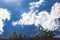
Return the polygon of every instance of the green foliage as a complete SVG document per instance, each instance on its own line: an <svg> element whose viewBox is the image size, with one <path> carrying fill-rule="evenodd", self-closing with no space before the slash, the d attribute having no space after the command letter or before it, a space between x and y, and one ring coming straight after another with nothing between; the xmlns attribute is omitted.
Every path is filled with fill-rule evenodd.
<svg viewBox="0 0 60 40"><path fill-rule="evenodd" d="M39 32L39 37L53 37L54 36L53 31L49 30L44 30L43 27L40 33Z"/></svg>
<svg viewBox="0 0 60 40"><path fill-rule="evenodd" d="M19 38L22 38L22 33L19 33Z"/></svg>
<svg viewBox="0 0 60 40"><path fill-rule="evenodd" d="M38 35L36 34L37 32L33 30L34 34L33 37L53 37L54 36L53 31L49 30L44 30L43 27Z"/></svg>
<svg viewBox="0 0 60 40"><path fill-rule="evenodd" d="M34 33L33 37L37 37L36 32L35 30L32 30L33 34Z"/></svg>
<svg viewBox="0 0 60 40"><path fill-rule="evenodd" d="M14 32L8 37L11 38L17 38L17 36L16 32Z"/></svg>
<svg viewBox="0 0 60 40"><path fill-rule="evenodd" d="M49 30L44 30L43 27L38 35L37 32L34 30L31 31L34 33L33 37L53 37L54 36L53 31ZM9 37L10 38L22 38L22 33L19 33L17 36L16 32L16 31L12 33ZM24 38L27 38L26 34L25 36L24 34ZM28 37L30 37L29 35Z"/></svg>
<svg viewBox="0 0 60 40"><path fill-rule="evenodd" d="M20 33L17 35L16 31L12 33L9 37L10 39L17 38L22 38L22 33ZM24 37L25 38L26 38L25 34Z"/></svg>

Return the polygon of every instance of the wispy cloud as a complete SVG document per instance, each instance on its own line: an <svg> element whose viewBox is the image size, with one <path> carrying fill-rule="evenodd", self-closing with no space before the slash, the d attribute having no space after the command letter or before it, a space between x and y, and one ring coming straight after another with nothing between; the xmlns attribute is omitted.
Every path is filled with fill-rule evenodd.
<svg viewBox="0 0 60 40"><path fill-rule="evenodd" d="M34 9L39 7L44 1L45 0L40 0L37 2L31 2L29 5L31 6L30 9Z"/></svg>
<svg viewBox="0 0 60 40"><path fill-rule="evenodd" d="M1 3L2 1L2 5L4 3L5 4L12 5L16 5L18 8L21 4L22 0L0 0Z"/></svg>
<svg viewBox="0 0 60 40"><path fill-rule="evenodd" d="M58 18L60 18L60 3L56 3L52 6L51 11L50 13L45 10L46 11L42 11L38 13L39 10L38 9L34 9L39 7L40 7L40 6L44 1L45 0L40 0L37 2L33 2L29 4L31 5L29 9L31 10L27 13L26 12L21 15L22 18L19 18L21 19L15 22L12 22L13 26L20 25L33 25L33 24L38 27L40 26L38 25L42 25L42 27L46 30L52 30L53 31L59 28L60 25L54 20L58 20L59 22ZM37 12L38 15L36 15Z"/></svg>
<svg viewBox="0 0 60 40"><path fill-rule="evenodd" d="M4 33L3 32L4 22L6 19L9 20L10 20L11 17L9 16L11 15L7 9L0 8L0 34Z"/></svg>
<svg viewBox="0 0 60 40"><path fill-rule="evenodd" d="M18 0L2 0L2 1L7 3L14 2L18 2Z"/></svg>

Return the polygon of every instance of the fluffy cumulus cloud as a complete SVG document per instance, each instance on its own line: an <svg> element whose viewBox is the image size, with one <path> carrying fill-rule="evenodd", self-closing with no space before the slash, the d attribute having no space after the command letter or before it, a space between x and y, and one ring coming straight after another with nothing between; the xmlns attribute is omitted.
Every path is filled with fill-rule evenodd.
<svg viewBox="0 0 60 40"><path fill-rule="evenodd" d="M31 10L27 13L23 13L21 16L26 18L22 18L24 19L27 18L26 20L29 19L29 18L30 16L29 15L33 14L32 13L34 14L38 12L39 11L34 9L37 8L42 4L43 1L44 3L44 0L40 0L37 2L33 2L29 3L30 7L29 9ZM13 26L20 24L20 20L23 21L20 19L19 21L16 22L12 22ZM28 18L27 17L28 15L29 17ZM32 17L32 19L31 22L33 19ZM34 12L34 10L35 10L35 11ZM33 16L34 15L32 15L32 16ZM33 23L33 22L32 21L32 23ZM24 23L22 23L22 24L23 24ZM26 24L27 24L27 23L26 22ZM31 24L31 23L30 22L30 24ZM29 24L28 23L28 25L29 25Z"/></svg>
<svg viewBox="0 0 60 40"><path fill-rule="evenodd" d="M38 9L34 9L39 7L40 7L40 6L44 1L45 0L40 0L37 2L33 2L29 4L31 5L29 9L31 10L27 13L26 12L21 15L22 19L21 17L20 20L13 22L12 23L13 26L20 25L33 25L33 24L38 27L40 26L38 25L42 25L42 26L45 30L49 30L53 31L59 28L60 26L60 3L58 3L58 2L54 4L51 8L51 12L50 13L45 10L40 12L38 12ZM37 12L37 16L36 14Z"/></svg>
<svg viewBox="0 0 60 40"><path fill-rule="evenodd" d="M0 8L0 34L4 33L3 32L4 22L6 19L9 20L10 20L10 15L11 15L8 11L7 9Z"/></svg>
<svg viewBox="0 0 60 40"><path fill-rule="evenodd" d="M47 15L47 20L43 23L42 27L46 29L53 30L55 30L59 28L60 26L60 3L55 3L52 7L51 11L49 15L48 17Z"/></svg>

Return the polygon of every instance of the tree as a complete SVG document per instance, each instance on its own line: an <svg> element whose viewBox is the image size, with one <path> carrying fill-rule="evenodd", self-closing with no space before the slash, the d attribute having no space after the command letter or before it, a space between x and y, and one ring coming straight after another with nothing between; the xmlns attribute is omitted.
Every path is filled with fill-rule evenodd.
<svg viewBox="0 0 60 40"><path fill-rule="evenodd" d="M33 37L37 37L36 31L34 30L31 31L34 33Z"/></svg>
<svg viewBox="0 0 60 40"><path fill-rule="evenodd" d="M53 31L49 30L45 30L42 28L40 33L37 35L40 37L53 37L54 36Z"/></svg>
<svg viewBox="0 0 60 40"><path fill-rule="evenodd" d="M18 37L16 33L17 32L13 32L9 37L10 38L17 38Z"/></svg>

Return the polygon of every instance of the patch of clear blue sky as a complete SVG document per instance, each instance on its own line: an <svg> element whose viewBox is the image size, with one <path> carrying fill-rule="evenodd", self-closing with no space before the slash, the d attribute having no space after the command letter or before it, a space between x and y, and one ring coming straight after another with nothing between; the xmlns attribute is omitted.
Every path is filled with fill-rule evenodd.
<svg viewBox="0 0 60 40"><path fill-rule="evenodd" d="M30 36L34 35L33 34L32 30L36 30L38 34L40 30L39 29L38 27L38 31L34 25L26 26L25 25L23 29L21 25L16 25L18 26L13 27L11 23L14 21L16 21L20 19L20 15L24 12L29 12L29 6L30 8L29 3L31 2L35 2L39 0L22 0L22 2L20 4L22 5L18 6L14 3L12 3L8 4L0 1L0 8L5 8L9 10L9 12L10 10L12 15L11 16L11 20L9 21L5 21L5 25L3 29L4 29L4 31L3 35L0 35L0 38L6 38L12 33L15 31L17 32L17 35L20 31L23 35ZM52 5L56 2L60 2L60 0L45 0L43 4L38 8L36 8L40 11L38 12L45 10L49 12L51 11L51 9ZM56 33L57 31L54 33L59 34L60 32Z"/></svg>

